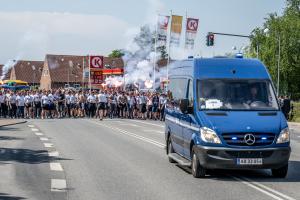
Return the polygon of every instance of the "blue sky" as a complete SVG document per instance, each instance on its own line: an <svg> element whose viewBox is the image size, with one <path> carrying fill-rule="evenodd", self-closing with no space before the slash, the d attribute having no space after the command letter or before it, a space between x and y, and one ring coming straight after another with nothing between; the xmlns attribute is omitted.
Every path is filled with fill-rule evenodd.
<svg viewBox="0 0 300 200"><path fill-rule="evenodd" d="M101 54L106 55L112 50L118 48L128 48L131 39L137 31L140 26L146 23L154 23L156 13L168 14L171 9L174 14L183 15L187 12L189 16L199 18L199 30L196 41L195 50L190 54L198 54L204 56L222 55L226 52L232 52L232 46L242 47L249 44L248 39L234 38L223 36L215 36L215 47L205 47L205 36L208 31L241 34L249 34L256 27L262 25L267 14L275 12L281 14L285 5L285 0L188 0L184 1L180 0L129 0L123 1L111 0L107 1L97 0L0 0L0 42L1 46L0 63L4 63L9 59L15 58L17 56L25 59L42 60L45 53L62 54Z"/></svg>

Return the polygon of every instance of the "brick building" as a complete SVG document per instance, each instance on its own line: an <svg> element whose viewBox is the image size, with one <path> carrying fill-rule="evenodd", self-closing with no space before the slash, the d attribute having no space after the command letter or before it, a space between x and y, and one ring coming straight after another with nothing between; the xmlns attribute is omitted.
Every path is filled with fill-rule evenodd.
<svg viewBox="0 0 300 200"><path fill-rule="evenodd" d="M43 67L44 66L44 62L42 61L31 61L21 60L16 63L16 64L11 70L9 74L10 74L9 79L14 80L21 80L27 82L28 82L28 84L32 86L36 86L40 85L40 81Z"/></svg>
<svg viewBox="0 0 300 200"><path fill-rule="evenodd" d="M84 71L88 69L88 56L61 55L52 55L48 54L45 58L44 65L40 82L41 83L40 88L43 89L47 89L63 87L67 84L70 86L75 86L73 85L78 84L81 86L87 85L88 79L83 77ZM104 68L123 68L124 66L123 60L120 58L114 58L104 57ZM105 79L105 76L102 77Z"/></svg>

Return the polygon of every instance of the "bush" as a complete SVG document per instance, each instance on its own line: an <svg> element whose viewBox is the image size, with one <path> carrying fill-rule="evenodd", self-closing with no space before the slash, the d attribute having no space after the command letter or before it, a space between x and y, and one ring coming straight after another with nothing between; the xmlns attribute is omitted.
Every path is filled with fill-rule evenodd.
<svg viewBox="0 0 300 200"><path fill-rule="evenodd" d="M292 116L293 115L290 121L295 122L300 122L300 102L293 102L293 112Z"/></svg>

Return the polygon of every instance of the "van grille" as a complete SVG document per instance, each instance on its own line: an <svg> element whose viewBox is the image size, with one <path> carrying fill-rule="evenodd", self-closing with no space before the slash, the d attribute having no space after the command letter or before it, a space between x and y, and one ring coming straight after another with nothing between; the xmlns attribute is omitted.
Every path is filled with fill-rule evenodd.
<svg viewBox="0 0 300 200"><path fill-rule="evenodd" d="M275 138L275 134L271 133L223 133L222 136L224 140L228 145L237 146L262 146L271 145L273 142ZM251 145L247 144L244 138L246 134L252 134L255 138L255 142Z"/></svg>
<svg viewBox="0 0 300 200"><path fill-rule="evenodd" d="M227 151L225 152L233 158L266 158L270 157L273 153L273 151L270 150L266 151Z"/></svg>

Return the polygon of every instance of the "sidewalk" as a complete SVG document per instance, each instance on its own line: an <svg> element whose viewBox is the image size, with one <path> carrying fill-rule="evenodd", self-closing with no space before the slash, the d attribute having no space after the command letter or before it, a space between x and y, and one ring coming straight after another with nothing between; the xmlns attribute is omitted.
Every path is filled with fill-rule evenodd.
<svg viewBox="0 0 300 200"><path fill-rule="evenodd" d="M28 122L27 121L22 119L0 119L0 127L14 125L24 123Z"/></svg>

